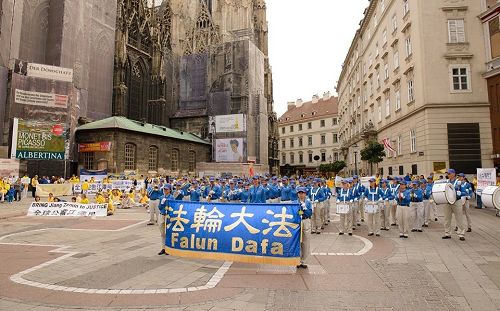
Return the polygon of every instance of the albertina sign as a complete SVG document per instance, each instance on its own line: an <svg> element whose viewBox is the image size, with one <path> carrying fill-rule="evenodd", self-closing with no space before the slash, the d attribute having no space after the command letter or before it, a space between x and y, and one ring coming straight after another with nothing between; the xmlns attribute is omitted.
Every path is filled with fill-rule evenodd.
<svg viewBox="0 0 500 311"><path fill-rule="evenodd" d="M63 124L44 122L29 121L14 119L13 135L11 155L12 158L32 160L65 160L65 132Z"/></svg>

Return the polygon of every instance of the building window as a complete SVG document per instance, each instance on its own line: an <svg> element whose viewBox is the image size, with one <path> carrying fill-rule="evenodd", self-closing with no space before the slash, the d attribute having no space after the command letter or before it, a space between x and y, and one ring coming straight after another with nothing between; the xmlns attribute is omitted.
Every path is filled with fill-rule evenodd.
<svg viewBox="0 0 500 311"><path fill-rule="evenodd" d="M412 55L412 46L411 37L407 37L405 40L406 54L407 58L408 57Z"/></svg>
<svg viewBox="0 0 500 311"><path fill-rule="evenodd" d="M284 152L282 155L282 163L285 164L286 164L286 155Z"/></svg>
<svg viewBox="0 0 500 311"><path fill-rule="evenodd" d="M125 145L125 170L135 170L136 168L136 147L134 144L128 143L126 144Z"/></svg>
<svg viewBox="0 0 500 311"><path fill-rule="evenodd" d="M334 161L339 161L339 155L336 151L334 154Z"/></svg>
<svg viewBox="0 0 500 311"><path fill-rule="evenodd" d="M383 44L385 45L387 42L387 29L384 29L382 37L383 37Z"/></svg>
<svg viewBox="0 0 500 311"><path fill-rule="evenodd" d="M398 69L400 65L399 60L399 53L400 52L396 51L395 50L393 58L394 66L394 70Z"/></svg>
<svg viewBox="0 0 500 311"><path fill-rule="evenodd" d="M95 157L94 152L85 152L80 154L82 163L84 168L88 170L95 170Z"/></svg>
<svg viewBox="0 0 500 311"><path fill-rule="evenodd" d="M380 100L378 100L378 122L381 122L382 120L382 109Z"/></svg>
<svg viewBox="0 0 500 311"><path fill-rule="evenodd" d="M189 172L194 172L196 169L196 152L194 151L190 151L189 154Z"/></svg>
<svg viewBox="0 0 500 311"><path fill-rule="evenodd" d="M179 167L178 163L179 159L179 150L177 149L172 149L171 154L171 169L174 173L175 172L179 171Z"/></svg>
<svg viewBox="0 0 500 311"><path fill-rule="evenodd" d="M448 25L449 43L464 43L465 41L465 33L464 20L462 19L450 19L452 20L448 20Z"/></svg>
<svg viewBox="0 0 500 311"><path fill-rule="evenodd" d="M409 0L403 0L403 15L405 15L410 11Z"/></svg>
<svg viewBox="0 0 500 311"><path fill-rule="evenodd" d="M285 134L285 127L282 127L281 131L282 129L282 134Z"/></svg>
<svg viewBox="0 0 500 311"><path fill-rule="evenodd" d="M321 143L322 145L326 144L326 135L325 134L321 134Z"/></svg>
<svg viewBox="0 0 500 311"><path fill-rule="evenodd" d="M385 115L386 117L390 116L390 111L391 107L390 100L390 96L388 93L385 101L385 104L386 108Z"/></svg>
<svg viewBox="0 0 500 311"><path fill-rule="evenodd" d="M282 139L281 143L282 141L282 149L285 149L286 147L286 143L284 139Z"/></svg>
<svg viewBox="0 0 500 311"><path fill-rule="evenodd" d="M326 154L327 153L323 152L321 154L321 160L322 162L326 162Z"/></svg>
<svg viewBox="0 0 500 311"><path fill-rule="evenodd" d="M500 56L500 22L499 18L494 18L489 21L489 33L491 45L491 55L492 59L495 59Z"/></svg>
<svg viewBox="0 0 500 311"><path fill-rule="evenodd" d="M336 143L338 143L338 134L333 134L333 141L334 145Z"/></svg>
<svg viewBox="0 0 500 311"><path fill-rule="evenodd" d="M325 120L320 120L320 127L325 127Z"/></svg>
<svg viewBox="0 0 500 311"><path fill-rule="evenodd" d="M414 95L414 84L413 80L409 80L407 84L408 88L408 103L412 103L415 100Z"/></svg>
<svg viewBox="0 0 500 311"><path fill-rule="evenodd" d="M294 126L292 126L294 125L290 126L290 133L293 133L294 131Z"/></svg>
<svg viewBox="0 0 500 311"><path fill-rule="evenodd" d="M312 129L312 122L308 122L308 129Z"/></svg>
<svg viewBox="0 0 500 311"><path fill-rule="evenodd" d="M397 147L397 156L402 155L402 145L401 136L398 136L396 141Z"/></svg>
<svg viewBox="0 0 500 311"><path fill-rule="evenodd" d="M149 171L157 171L158 169L158 147L154 146L150 146L149 149L149 156L148 167Z"/></svg>
<svg viewBox="0 0 500 311"><path fill-rule="evenodd" d="M301 137L300 136L298 140L299 146L299 147L303 147L303 138Z"/></svg>
<svg viewBox="0 0 500 311"><path fill-rule="evenodd" d="M398 27L397 20L397 16L395 13L392 17L392 31L394 32L396 31Z"/></svg>
<svg viewBox="0 0 500 311"><path fill-rule="evenodd" d="M337 118L333 118L332 121L332 125L335 126L338 124L338 119Z"/></svg>
<svg viewBox="0 0 500 311"><path fill-rule="evenodd" d="M470 85L470 73L469 66L467 65L455 65L450 67L451 79L451 91L454 92L460 92L469 91L471 90Z"/></svg>
<svg viewBox="0 0 500 311"><path fill-rule="evenodd" d="M304 161L304 159L303 154L299 154L299 163L303 163Z"/></svg>
<svg viewBox="0 0 500 311"><path fill-rule="evenodd" d="M389 79L389 68L388 63L385 63L384 66L384 80L385 80Z"/></svg>
<svg viewBox="0 0 500 311"><path fill-rule="evenodd" d="M395 107L395 111L399 111L401 108L401 92L398 88L398 90L396 90L395 94L396 102Z"/></svg>
<svg viewBox="0 0 500 311"><path fill-rule="evenodd" d="M308 136L308 146L312 146L313 144L313 137L312 136Z"/></svg>
<svg viewBox="0 0 500 311"><path fill-rule="evenodd" d="M309 163L312 163L313 161L313 154L311 153L308 154L308 159Z"/></svg>
<svg viewBox="0 0 500 311"><path fill-rule="evenodd" d="M294 154L292 152L290 155L290 163L293 164L294 164L295 160Z"/></svg>
<svg viewBox="0 0 500 311"><path fill-rule="evenodd" d="M303 130L303 124L299 124L298 127L300 132L301 131Z"/></svg>
<svg viewBox="0 0 500 311"><path fill-rule="evenodd" d="M417 148L416 145L416 130L414 129L413 128L410 132L410 147L411 145L410 151L411 153L415 153Z"/></svg>
<svg viewBox="0 0 500 311"><path fill-rule="evenodd" d="M290 148L294 148L294 138L290 138Z"/></svg>

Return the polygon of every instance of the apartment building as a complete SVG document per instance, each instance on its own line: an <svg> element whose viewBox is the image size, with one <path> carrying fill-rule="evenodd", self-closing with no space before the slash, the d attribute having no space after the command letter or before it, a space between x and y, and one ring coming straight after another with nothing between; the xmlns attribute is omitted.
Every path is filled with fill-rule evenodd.
<svg viewBox="0 0 500 311"><path fill-rule="evenodd" d="M486 67L482 77L487 80L490 109L490 115L492 127L493 147L493 153L491 157L494 162L495 167L500 168L500 2L496 0L481 0L483 11L479 17L483 24L483 28L485 40L486 51Z"/></svg>
<svg viewBox="0 0 500 311"><path fill-rule="evenodd" d="M482 25L478 17L483 10L481 1L473 0L448 1L444 0L423 1L417 0L371 0L345 60L337 88L339 95L340 138L342 153L351 172L357 167L360 173L368 173L369 165L361 160L359 153L369 140L377 140L385 145L387 156L377 167L382 175L425 174L451 167L466 173L475 173L476 167L492 167L492 137L487 85L482 75L486 61Z"/></svg>
<svg viewBox="0 0 500 311"><path fill-rule="evenodd" d="M281 174L289 176L294 175L306 175L310 173L315 173L320 165L334 162L340 159L340 154L338 116L338 102L336 97L331 96L330 92L325 92L322 98L315 94L310 102L304 102L300 99L295 102L289 102L286 112L278 119L279 143L280 150L279 155L280 161Z"/></svg>

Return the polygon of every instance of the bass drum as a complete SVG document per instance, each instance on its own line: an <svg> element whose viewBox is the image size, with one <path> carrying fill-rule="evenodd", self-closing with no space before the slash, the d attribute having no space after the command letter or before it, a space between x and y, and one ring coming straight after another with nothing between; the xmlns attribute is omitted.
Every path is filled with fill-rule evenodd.
<svg viewBox="0 0 500 311"><path fill-rule="evenodd" d="M452 184L448 183L438 183L433 185L432 192L432 196L436 204L454 204L457 200L455 191Z"/></svg>
<svg viewBox="0 0 500 311"><path fill-rule="evenodd" d="M489 208L495 208L499 210L500 210L500 187L496 186L488 186L483 190L481 194L481 198L483 205Z"/></svg>

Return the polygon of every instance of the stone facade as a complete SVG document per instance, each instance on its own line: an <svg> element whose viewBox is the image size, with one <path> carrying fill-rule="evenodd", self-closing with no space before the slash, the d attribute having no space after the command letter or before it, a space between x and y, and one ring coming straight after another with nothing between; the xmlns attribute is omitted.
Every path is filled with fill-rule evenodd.
<svg viewBox="0 0 500 311"><path fill-rule="evenodd" d="M138 175L142 174L145 175L152 171L172 176L185 175L189 174L193 175L197 173L196 163L201 162L205 162L210 159L211 147L210 145L187 142L180 140L150 135L117 129L104 129L96 131L78 131L76 137L77 143L84 143L106 141L112 141L112 147L111 152L94 152L94 169L102 169L106 168L112 173L121 173L127 170L125 166L125 144L132 144L136 146L135 165L135 170ZM151 169L150 164L150 155L148 151L151 146L157 148L158 153L156 169ZM178 160L177 164L172 164L172 153L178 150ZM83 164L82 156L80 155L79 167L89 168ZM190 164L192 159L194 159L194 170L190 170Z"/></svg>
<svg viewBox="0 0 500 311"><path fill-rule="evenodd" d="M361 161L359 154L369 140L388 141L387 156L379 166L379 171L385 175L425 174L451 167L468 174L474 173L477 167L492 167L492 139L487 86L486 82L481 76L486 62L481 21L477 18L482 10L481 1L472 0L406 1L387 0L383 1L371 1L350 48L338 84L341 146L350 172L354 173L356 167L361 169L361 173L369 173L369 164ZM432 34L432 41L421 34Z"/></svg>

